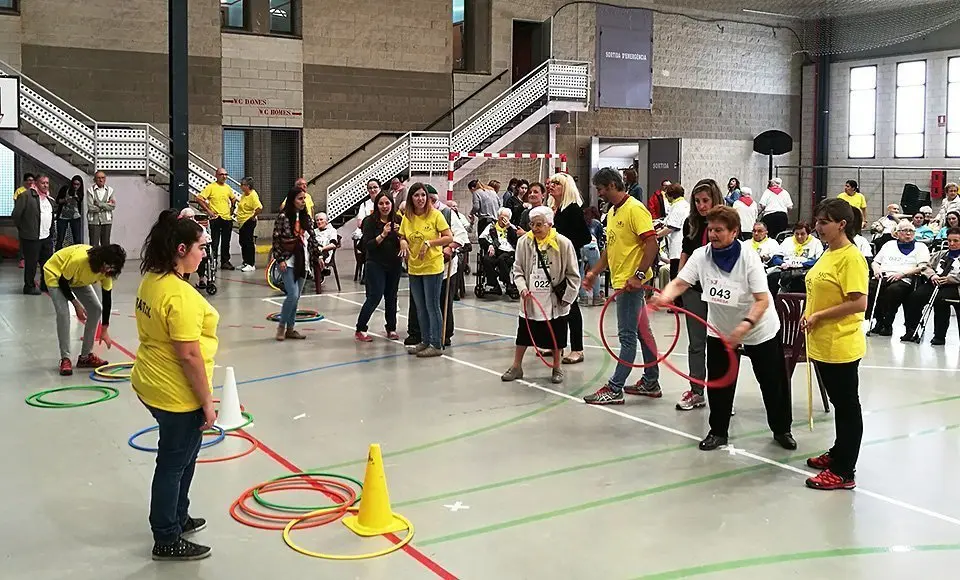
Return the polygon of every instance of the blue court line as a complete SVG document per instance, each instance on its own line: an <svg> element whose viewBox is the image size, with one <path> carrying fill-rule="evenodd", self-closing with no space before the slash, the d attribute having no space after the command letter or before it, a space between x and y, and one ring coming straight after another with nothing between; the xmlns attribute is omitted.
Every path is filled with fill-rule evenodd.
<svg viewBox="0 0 960 580"><path fill-rule="evenodd" d="M399 353L333 363L316 367L288 372L252 379L237 382L238 386L243 385L263 382L337 368L380 361L395 358L410 356L406 351ZM504 337L502 338L488 339L480 341L470 342L456 345L457 349L511 340L515 339ZM216 385L214 389L221 389L223 385Z"/></svg>

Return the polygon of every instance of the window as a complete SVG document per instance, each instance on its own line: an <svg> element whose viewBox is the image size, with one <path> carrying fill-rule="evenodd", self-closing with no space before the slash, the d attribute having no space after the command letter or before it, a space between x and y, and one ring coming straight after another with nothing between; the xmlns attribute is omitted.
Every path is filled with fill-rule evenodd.
<svg viewBox="0 0 960 580"><path fill-rule="evenodd" d="M946 157L960 157L960 57L948 58L948 77L947 100L947 124Z"/></svg>
<svg viewBox="0 0 960 580"><path fill-rule="evenodd" d="M294 4L294 0L270 0L270 17L271 23L270 28L270 32L284 34L294 34L295 32L293 25L294 20L293 16Z"/></svg>
<svg viewBox="0 0 960 580"><path fill-rule="evenodd" d="M492 25L492 0L452 0L453 35L452 39L453 53L453 70L460 72L464 72L490 74L492 59L491 41Z"/></svg>
<svg viewBox="0 0 960 580"><path fill-rule="evenodd" d="M238 181L244 177L252 177L264 207L264 213L276 213L281 203L297 178L301 176L302 154L302 142L301 131L297 129L267 129L225 128L223 132L223 165L231 176Z"/></svg>
<svg viewBox="0 0 960 580"><path fill-rule="evenodd" d="M849 122L848 127L848 158L875 158L876 132L876 104L877 70L876 66L850 68Z"/></svg>
<svg viewBox="0 0 960 580"><path fill-rule="evenodd" d="M465 60L464 56L465 52L465 32L464 28L465 18L465 0L453 0L453 66L454 70L465 70Z"/></svg>
<svg viewBox="0 0 960 580"><path fill-rule="evenodd" d="M245 9L245 0L220 0L221 14L221 24L223 28L242 29L246 28Z"/></svg>
<svg viewBox="0 0 960 580"><path fill-rule="evenodd" d="M894 152L894 156L900 158L919 158L924 156L925 89L926 81L926 61L901 62L897 66L896 113L896 122Z"/></svg>
<svg viewBox="0 0 960 580"><path fill-rule="evenodd" d="M0 12L19 12L18 0L0 0Z"/></svg>

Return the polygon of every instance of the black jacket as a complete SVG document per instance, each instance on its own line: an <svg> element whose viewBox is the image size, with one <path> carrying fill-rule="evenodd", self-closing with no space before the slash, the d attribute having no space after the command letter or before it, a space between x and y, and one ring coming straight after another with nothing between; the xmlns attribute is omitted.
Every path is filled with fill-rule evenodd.
<svg viewBox="0 0 960 580"><path fill-rule="evenodd" d="M554 216L554 226L558 233L568 238L572 242L578 257L581 249L591 241L591 235L585 220L582 207L575 204L571 204Z"/></svg>
<svg viewBox="0 0 960 580"><path fill-rule="evenodd" d="M18 228L19 238L26 240L31 240L35 241L40 239L39 235L41 214L40 205L40 197L36 190L30 189L21 194L15 202L12 214L13 223ZM47 199L52 208L54 204L52 196L48 195ZM54 227L52 223L48 236L52 236L54 232Z"/></svg>
<svg viewBox="0 0 960 580"><path fill-rule="evenodd" d="M402 265L399 255L400 247L400 241L398 233L400 223L394 223L393 231L378 244L376 238L382 233L384 225L375 213L365 217L361 225L362 236L360 245L364 250L366 261L371 261L390 271L397 271L401 269Z"/></svg>

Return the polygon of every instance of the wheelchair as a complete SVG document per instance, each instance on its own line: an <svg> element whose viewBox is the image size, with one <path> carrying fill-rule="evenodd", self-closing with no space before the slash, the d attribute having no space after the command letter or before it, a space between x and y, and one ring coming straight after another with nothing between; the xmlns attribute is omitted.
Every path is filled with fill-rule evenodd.
<svg viewBox="0 0 960 580"><path fill-rule="evenodd" d="M485 251L483 245L480 245L481 249L477 254L475 270L476 285L474 289L474 294L479 298L483 298L488 295L495 296L500 296L489 292L486 287L489 281L486 278L486 274L483 262L483 258ZM514 300L519 299L519 293L511 282L505 283L505 294ZM501 280L497 280L497 286L500 287Z"/></svg>

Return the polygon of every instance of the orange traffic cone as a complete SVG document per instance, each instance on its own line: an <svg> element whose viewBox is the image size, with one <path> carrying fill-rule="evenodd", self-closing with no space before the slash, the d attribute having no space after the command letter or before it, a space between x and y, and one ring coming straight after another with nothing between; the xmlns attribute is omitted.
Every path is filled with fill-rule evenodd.
<svg viewBox="0 0 960 580"><path fill-rule="evenodd" d="M380 444L371 444L369 448L368 457L358 515L346 517L342 521L346 526L358 535L367 537L402 531L407 529L407 525L392 513L382 460Z"/></svg>

